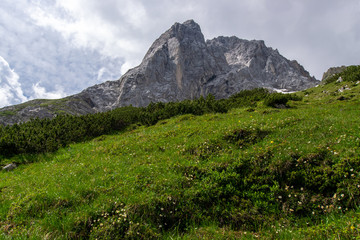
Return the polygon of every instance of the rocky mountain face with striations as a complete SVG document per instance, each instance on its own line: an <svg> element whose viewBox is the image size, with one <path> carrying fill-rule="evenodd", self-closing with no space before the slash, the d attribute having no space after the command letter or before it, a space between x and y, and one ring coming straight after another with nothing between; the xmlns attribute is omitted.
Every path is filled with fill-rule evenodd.
<svg viewBox="0 0 360 240"><path fill-rule="evenodd" d="M52 117L60 113L79 114L101 112L128 105L139 106L145 106L152 102L161 102L178 101L186 99L192 99L212 94L217 98L225 98L241 90L261 87L271 89L286 91L298 91L317 85L318 81L313 77L300 65L295 61L289 61L276 50L265 46L264 41L253 40L251 41L240 39L236 37L218 37L214 39L205 41L199 25L190 19L182 24L176 23L156 40L149 49L140 65L130 70L118 80L110 81L90 87L78 94L59 100L38 100L27 103L0 109L0 124L10 124L25 121L34 117Z"/></svg>

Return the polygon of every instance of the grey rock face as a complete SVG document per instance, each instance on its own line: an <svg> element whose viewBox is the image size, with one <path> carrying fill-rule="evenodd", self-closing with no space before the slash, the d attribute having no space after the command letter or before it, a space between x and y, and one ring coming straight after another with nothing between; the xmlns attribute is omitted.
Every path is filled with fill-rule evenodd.
<svg viewBox="0 0 360 240"><path fill-rule="evenodd" d="M12 163L10 164L9 164L3 167L3 170L8 171L10 171L16 168L18 166L16 164Z"/></svg>
<svg viewBox="0 0 360 240"><path fill-rule="evenodd" d="M166 102L197 98L203 95L213 94L217 98L225 98L241 90L262 87L272 89L281 89L287 91L299 91L316 85L318 81L313 77L300 65L295 61L290 61L280 55L278 51L271 48L266 47L264 41L251 41L240 39L236 37L220 37L206 41L200 30L200 26L190 19L182 24L176 23L156 40L150 48L139 66L129 71L110 87L104 86L108 83L98 85L99 91L106 96L105 106L103 98L99 98L97 94L92 94L93 87L86 90L81 94L88 94L97 110L101 111L105 108L110 109L121 106L131 105L136 106L145 106L152 102Z"/></svg>
<svg viewBox="0 0 360 240"><path fill-rule="evenodd" d="M163 102L178 101L186 99L192 99L212 94L217 98L226 98L241 90L261 87L272 89L280 89L286 91L299 91L316 85L318 81L313 77L300 65L295 61L290 61L280 55L278 51L267 47L263 41L254 40L250 41L232 37L218 37L214 39L205 41L199 25L190 19L182 24L176 23L153 43L139 66L130 70L117 81L110 81L87 88L82 92L62 100L61 108L57 105L56 109L71 114L82 114L106 111L118 107L130 105L137 106L145 106L152 102ZM21 118L17 112L4 121L0 109L0 123L9 123L23 119L30 115L30 111L42 112L41 117L52 117L56 115L49 107L40 107L35 104L22 109Z"/></svg>

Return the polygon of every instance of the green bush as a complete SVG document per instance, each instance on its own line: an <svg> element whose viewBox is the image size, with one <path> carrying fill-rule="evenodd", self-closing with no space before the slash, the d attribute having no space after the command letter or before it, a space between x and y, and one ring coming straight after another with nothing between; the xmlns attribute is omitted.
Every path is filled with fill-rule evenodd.
<svg viewBox="0 0 360 240"><path fill-rule="evenodd" d="M52 152L71 143L89 140L104 134L108 134L114 131L121 131L133 124L140 124L148 126L156 124L160 120L167 119L179 115L187 114L200 115L208 113L225 113L232 108L244 106L256 106L256 102L269 95L268 91L264 89L255 89L242 91L226 99L216 100L211 94L206 97L201 97L192 101L186 100L180 102L158 103L150 103L146 108L138 108L129 106L102 113L83 115L85 116L60 115L52 119L34 119L28 122L4 127L0 126L0 164L2 158L18 154L29 153L37 153Z"/></svg>
<svg viewBox="0 0 360 240"><path fill-rule="evenodd" d="M360 81L360 66L350 66L340 73L336 74L333 76L325 80L325 84L328 84L336 81L340 78L338 77L342 77L343 81L347 82L351 82L356 83L354 82Z"/></svg>
<svg viewBox="0 0 360 240"><path fill-rule="evenodd" d="M288 101L290 100L291 96L287 94L278 93L274 93L269 95L264 99L264 104L265 106L274 107L286 107Z"/></svg>

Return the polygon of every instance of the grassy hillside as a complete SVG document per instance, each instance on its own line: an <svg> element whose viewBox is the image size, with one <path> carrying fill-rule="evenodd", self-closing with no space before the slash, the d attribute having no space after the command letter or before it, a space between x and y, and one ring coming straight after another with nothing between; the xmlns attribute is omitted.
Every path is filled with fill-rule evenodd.
<svg viewBox="0 0 360 240"><path fill-rule="evenodd" d="M139 124L130 125L124 130L81 143L71 144L52 153L30 154L25 153L1 158L2 163L15 162L24 163L11 172L0 171L0 238L7 239L226 239L242 238L249 239L355 239L360 233L360 174L360 85L356 79L346 77L360 70L355 67L342 75L343 82L337 82L338 76L326 84L298 93L295 101L288 101L288 108L277 108L266 106L262 100L250 106L231 108L227 113L210 113L202 115L186 114L167 119L157 120L155 125L148 126ZM276 106L281 106L281 95L272 95L273 100L265 100L268 106L280 99Z"/></svg>

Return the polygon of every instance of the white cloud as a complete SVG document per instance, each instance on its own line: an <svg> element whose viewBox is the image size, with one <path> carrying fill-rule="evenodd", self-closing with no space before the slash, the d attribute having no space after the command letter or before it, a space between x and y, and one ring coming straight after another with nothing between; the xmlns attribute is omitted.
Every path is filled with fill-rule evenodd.
<svg viewBox="0 0 360 240"><path fill-rule="evenodd" d="M14 104L20 103L27 100L27 99L23 94L21 87L21 85L18 81L19 77L15 71L11 69L8 63L4 58L0 56L0 107L2 107Z"/></svg>
<svg viewBox="0 0 360 240"><path fill-rule="evenodd" d="M30 16L38 26L51 28L57 31L68 41L76 47L96 50L105 56L116 58L120 56L126 60L128 66L133 67L139 64L139 60L146 50L146 48L141 39L136 37L136 31L142 32L144 28L144 22L148 21L146 11L143 5L138 1L121 1L109 0L102 2L91 0L80 0L76 1L62 0L56 2L55 8L49 11L49 7L42 5L32 8L28 11Z"/></svg>
<svg viewBox="0 0 360 240"><path fill-rule="evenodd" d="M47 92L45 88L41 86L40 87L40 83L37 83L32 86L32 89L34 93L33 98L38 99L58 99L66 96L66 95L63 90L60 86L58 86L59 90L51 92Z"/></svg>
<svg viewBox="0 0 360 240"><path fill-rule="evenodd" d="M79 92L85 88L104 81L117 79L130 68L138 65L154 40L174 23L192 19L199 23L206 38L234 35L246 39L264 39L268 47L278 48L281 54L290 59L296 59L312 74L319 78L328 67L342 65L359 64L360 46L360 30L358 26L360 19L360 9L359 0L339 1L335 0L301 1L277 0L222 0L153 0L149 1L135 0L10 0L0 0L0 37L1 35L0 54L18 74L18 81L24 97L17 100L31 99L37 96L52 96L69 95ZM3 86L1 96L7 96L9 89ZM1 102L8 101L2 97Z"/></svg>
<svg viewBox="0 0 360 240"><path fill-rule="evenodd" d="M0 34L2 37L0 47L0 55L4 57L11 66L16 69L24 96L30 99L35 98L33 88L36 83L41 82L41 87L45 88L47 92L57 92L60 85L66 95L77 93L90 86L108 80L114 80L119 78L121 74L120 70L124 59L117 57L105 56L97 49L84 46L75 46L71 41L66 39L57 31L53 28L36 25L29 14L33 10L38 8L39 4L35 4L31 1L19 0L15 1L5 0L0 1ZM98 70L102 68L107 68L109 73L105 74L98 78ZM44 8L53 6L50 1L38 1ZM67 12L55 11L59 14L65 16Z"/></svg>

